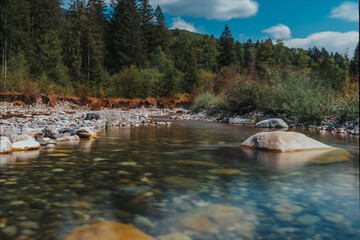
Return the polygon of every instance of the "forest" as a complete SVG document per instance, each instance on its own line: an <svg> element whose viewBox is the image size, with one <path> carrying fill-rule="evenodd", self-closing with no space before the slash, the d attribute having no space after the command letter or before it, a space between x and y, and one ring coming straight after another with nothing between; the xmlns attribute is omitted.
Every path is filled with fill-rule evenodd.
<svg viewBox="0 0 360 240"><path fill-rule="evenodd" d="M160 6L151 6L148 0L112 0L109 7L104 0L72 0L66 9L62 0L0 0L0 27L1 59L0 92L23 92L29 94L49 94L98 97L103 98L179 98L187 93L194 101L192 109L196 111L213 106L223 109L244 113L256 110L275 113L289 119L294 119L304 122L319 122L329 116L337 116L345 121L354 118L358 119L359 109L358 81L359 75L359 43L354 53L329 52L324 48L297 49L286 47L281 40L250 40L243 42L235 41L231 33L230 26L226 25L220 38L203 34L199 34L177 29L170 29Z"/></svg>

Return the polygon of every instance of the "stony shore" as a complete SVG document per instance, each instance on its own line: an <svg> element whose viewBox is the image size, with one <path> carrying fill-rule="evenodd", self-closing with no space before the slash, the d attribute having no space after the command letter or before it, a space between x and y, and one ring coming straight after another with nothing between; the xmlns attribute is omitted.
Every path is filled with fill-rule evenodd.
<svg viewBox="0 0 360 240"><path fill-rule="evenodd" d="M197 113L193 113L189 111L184 114L171 116L170 119L185 120L194 120L214 122L219 122L233 124L240 124L244 125L246 124L253 125L259 122L259 120L270 119L276 118L276 116L266 115L262 113L258 112L252 112L248 114L240 115L235 115L229 112L225 113L211 115L211 116L207 114L206 110ZM318 125L310 125L302 124L295 122L288 122L288 127L291 129L305 129L312 130L318 132L322 134L326 133L346 135L352 135L359 136L359 122L354 120L352 121L348 121L344 123L340 123L339 119L335 118L327 118Z"/></svg>
<svg viewBox="0 0 360 240"><path fill-rule="evenodd" d="M75 106L69 103L58 104L53 109L45 105L28 106L30 107L15 106L11 103L2 103L0 112L5 114L0 121L1 139L1 153L10 153L13 151L20 151L38 149L42 146L48 148L54 148L58 142L75 141L79 141L82 139L91 139L97 137L106 126L126 126L130 127L145 126L166 126L171 125L171 122L161 121L154 121L152 117L161 117L183 111L179 109L170 110L166 109L144 108L127 110L115 109L106 109L98 111L91 111L85 107L81 107Z"/></svg>
<svg viewBox="0 0 360 240"><path fill-rule="evenodd" d="M256 119L264 119L273 117L271 116L266 116L256 112L244 115L228 115L209 116L206 111L195 113L181 108L169 109L147 108L145 107L127 110L119 109L104 109L97 111L92 111L87 107L67 102L62 102L53 107L43 104L29 105L25 107L14 103L6 102L2 102L0 106L1 118L0 122L1 138L1 153L9 153L13 151L21 151L34 149L38 149L42 146L48 148L54 148L58 142L73 141L79 141L82 139L90 139L96 137L102 130L105 126L126 126L130 127L149 126L168 126L172 123L165 120L168 118L174 120L193 120L215 122L222 122L232 124L255 124ZM335 134L350 135L359 135L359 127L356 121L348 122L344 124L339 124L333 119L328 119L319 126L307 126L294 123L289 123L289 128L303 128L312 129L322 133L330 132ZM161 121L155 121L153 117L168 117Z"/></svg>

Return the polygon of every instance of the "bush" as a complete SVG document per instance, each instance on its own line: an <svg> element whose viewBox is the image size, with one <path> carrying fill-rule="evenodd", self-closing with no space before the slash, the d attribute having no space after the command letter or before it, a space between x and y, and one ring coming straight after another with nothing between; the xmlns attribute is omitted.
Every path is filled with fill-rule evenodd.
<svg viewBox="0 0 360 240"><path fill-rule="evenodd" d="M194 101L191 107L191 109L193 112L197 112L208 107L221 107L225 105L225 104L224 100L220 97L210 94L212 93L207 92L206 93L199 95Z"/></svg>
<svg viewBox="0 0 360 240"><path fill-rule="evenodd" d="M236 79L231 87L226 94L227 96L228 108L232 111L240 113L248 113L255 110L259 110L266 111L273 110L270 104L274 97L273 94L273 89L271 85L263 81L249 79L245 77L241 76Z"/></svg>
<svg viewBox="0 0 360 240"><path fill-rule="evenodd" d="M141 98L145 99L150 95L151 91L151 85L149 81L146 81L140 71L136 66L133 65L128 68L124 68L122 72L111 76L110 79L112 90L110 94L113 97L122 97L130 99L137 98Z"/></svg>
<svg viewBox="0 0 360 240"><path fill-rule="evenodd" d="M274 101L271 101L273 109L285 117L289 119L297 120L303 123L318 123L325 119L330 114L331 96L333 92L330 87L325 86L323 82L317 79L312 79L303 74L298 72L299 73L291 73L285 74L284 78L279 81L274 87Z"/></svg>

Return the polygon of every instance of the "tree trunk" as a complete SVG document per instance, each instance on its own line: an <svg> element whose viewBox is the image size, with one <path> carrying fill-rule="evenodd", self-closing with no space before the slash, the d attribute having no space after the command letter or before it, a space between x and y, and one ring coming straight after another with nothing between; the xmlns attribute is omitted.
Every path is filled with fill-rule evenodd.
<svg viewBox="0 0 360 240"><path fill-rule="evenodd" d="M87 69L88 75L87 73L88 77L87 79L88 81L88 85L90 82L90 32L89 30L88 43L88 60L87 64L88 63Z"/></svg>

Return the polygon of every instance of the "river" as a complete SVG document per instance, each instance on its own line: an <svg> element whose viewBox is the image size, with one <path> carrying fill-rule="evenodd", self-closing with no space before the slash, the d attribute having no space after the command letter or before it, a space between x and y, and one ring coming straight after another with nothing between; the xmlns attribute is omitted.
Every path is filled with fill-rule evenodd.
<svg viewBox="0 0 360 240"><path fill-rule="evenodd" d="M189 121L175 121L172 127L111 128L104 131L97 140L60 145L52 151L43 150L29 153L17 153L10 156L1 156L0 175L0 239L64 239L78 227L103 221L114 221L133 225L154 238L176 232L182 233L194 240L285 239L356 239L360 236L359 197L359 137L304 132L309 136L329 145L347 150L351 156L331 156L327 154L301 152L287 155L245 150L238 146L248 137L265 129L216 123Z"/></svg>

